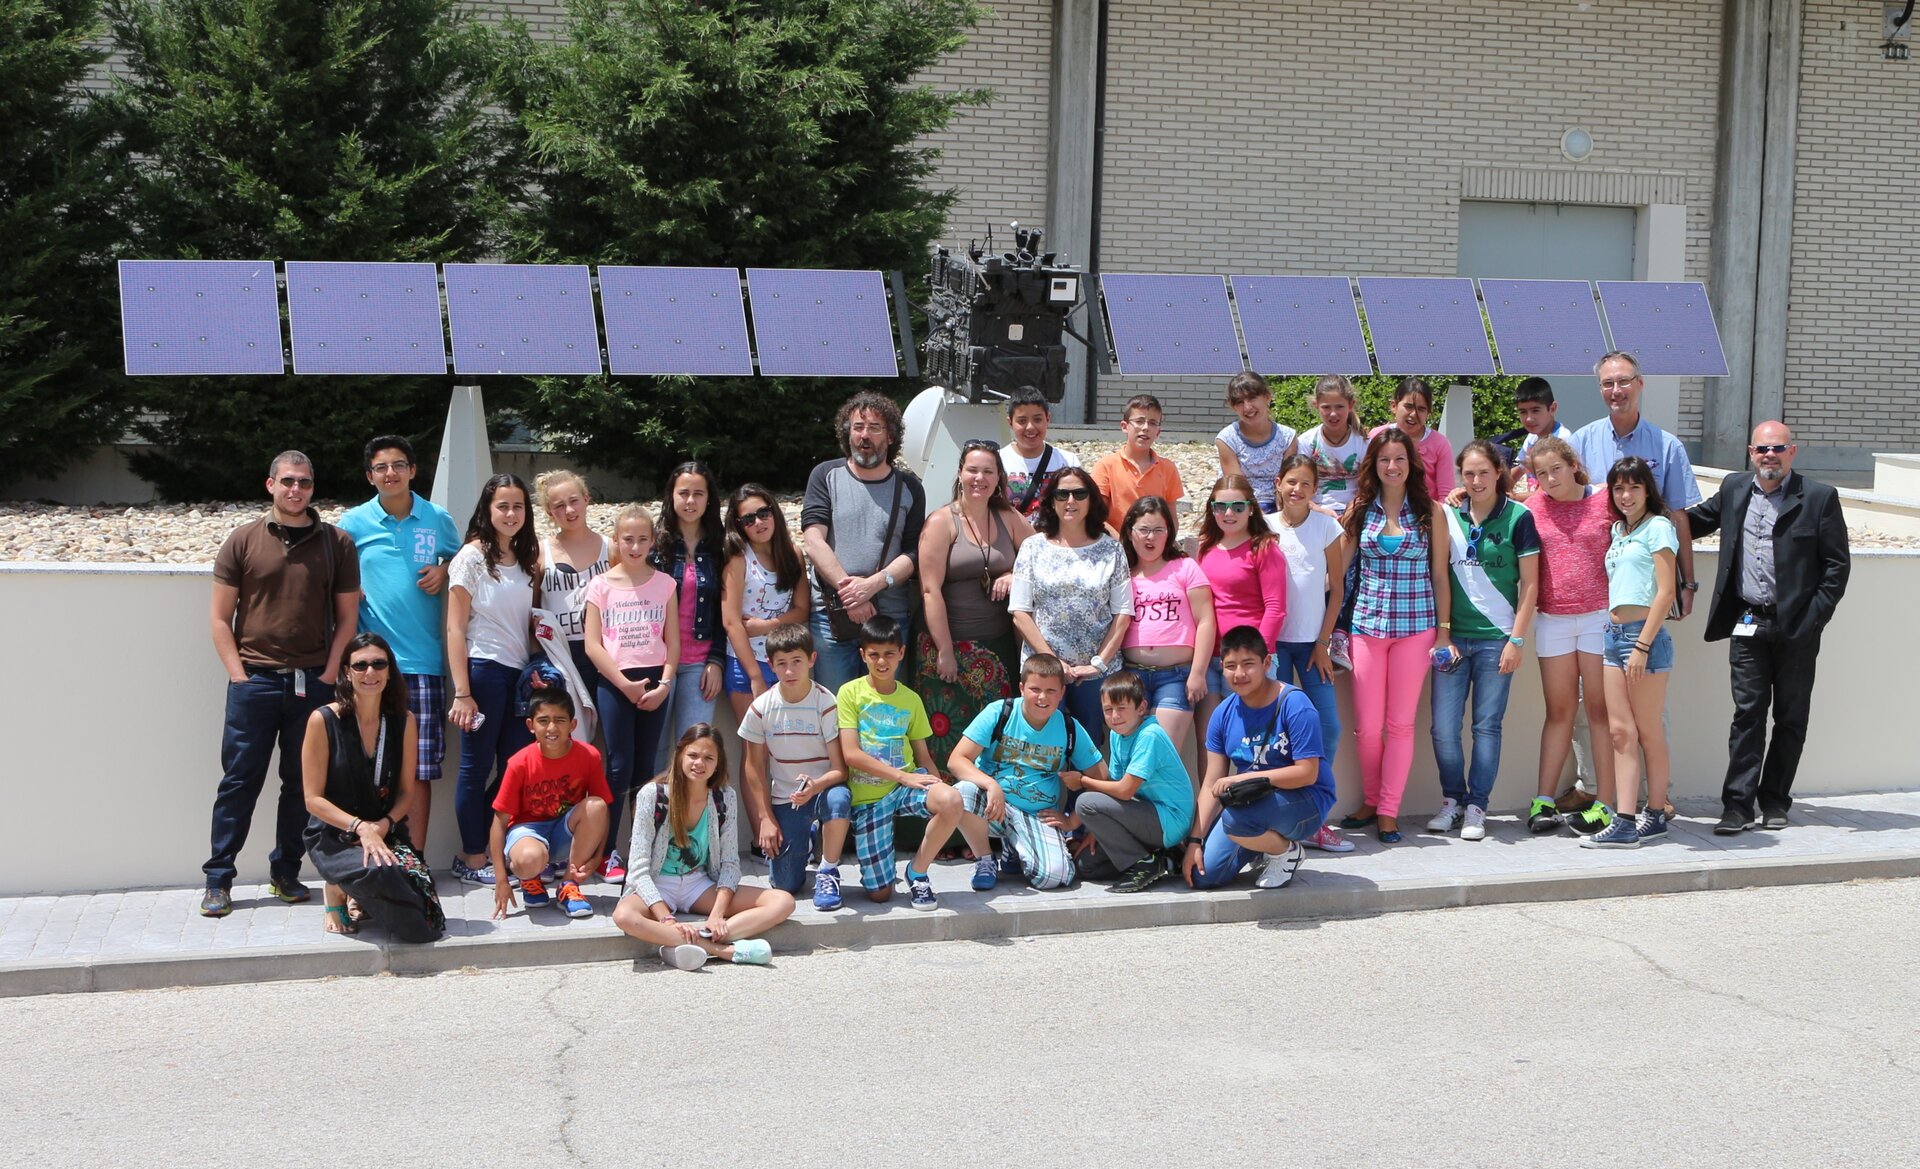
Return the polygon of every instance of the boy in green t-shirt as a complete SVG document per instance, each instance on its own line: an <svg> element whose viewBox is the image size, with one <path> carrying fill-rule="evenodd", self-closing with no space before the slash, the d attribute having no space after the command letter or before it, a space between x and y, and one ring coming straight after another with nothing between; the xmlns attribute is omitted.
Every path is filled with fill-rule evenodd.
<svg viewBox="0 0 1920 1169"><path fill-rule="evenodd" d="M939 779L927 743L933 733L919 696L896 678L905 655L903 636L898 621L880 614L861 625L859 651L868 673L843 685L836 696L841 746L850 773L851 823L862 884L872 902L888 901L894 888L894 817L901 815L929 819L921 846L906 868L913 908L934 909L938 905L928 875L929 865L960 822L964 806L959 792ZM822 867L836 872L849 822L835 820L822 825ZM917 769L907 770L910 757Z"/></svg>

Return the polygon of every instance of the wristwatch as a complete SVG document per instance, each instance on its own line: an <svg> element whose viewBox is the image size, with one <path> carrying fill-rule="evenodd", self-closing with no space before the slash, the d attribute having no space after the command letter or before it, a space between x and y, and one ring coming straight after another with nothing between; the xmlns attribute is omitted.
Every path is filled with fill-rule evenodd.
<svg viewBox="0 0 1920 1169"><path fill-rule="evenodd" d="M1515 635L1510 635L1508 639L1509 643L1517 647L1524 648L1527 640L1523 637Z"/></svg>
<svg viewBox="0 0 1920 1169"><path fill-rule="evenodd" d="M1090 658L1089 663L1096 671L1104 672L1106 668L1107 664L1099 654L1095 654Z"/></svg>
<svg viewBox="0 0 1920 1169"><path fill-rule="evenodd" d="M1697 591L1700 584L1696 581L1686 581L1682 583L1681 587L1688 591Z"/></svg>
<svg viewBox="0 0 1920 1169"><path fill-rule="evenodd" d="M1192 836L1188 836L1185 841L1186 844L1204 846L1205 842L1203 838Z"/></svg>
<svg viewBox="0 0 1920 1169"><path fill-rule="evenodd" d="M883 573L883 578L888 588L896 587L898 582L889 569Z"/></svg>

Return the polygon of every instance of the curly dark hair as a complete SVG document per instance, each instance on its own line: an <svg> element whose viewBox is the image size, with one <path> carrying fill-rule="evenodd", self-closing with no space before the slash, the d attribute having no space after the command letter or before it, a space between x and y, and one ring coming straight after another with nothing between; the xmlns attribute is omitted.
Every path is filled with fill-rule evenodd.
<svg viewBox="0 0 1920 1169"><path fill-rule="evenodd" d="M861 391L853 395L843 403L834 418L834 429L842 454L851 458L850 428L853 416L861 412L870 412L878 416L888 428L889 438L885 460L890 465L897 458L903 442L903 424L901 412L897 404L889 397L876 391Z"/></svg>

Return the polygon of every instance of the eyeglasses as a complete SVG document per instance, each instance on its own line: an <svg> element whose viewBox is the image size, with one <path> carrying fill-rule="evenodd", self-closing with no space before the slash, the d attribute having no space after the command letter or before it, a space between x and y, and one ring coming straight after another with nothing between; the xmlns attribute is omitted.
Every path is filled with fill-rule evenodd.
<svg viewBox="0 0 1920 1169"><path fill-rule="evenodd" d="M390 473L400 473L409 469L413 465L407 461L396 461L387 463L374 464L369 469L372 474L383 475Z"/></svg>
<svg viewBox="0 0 1920 1169"><path fill-rule="evenodd" d="M363 673L370 670L383 671L389 669L390 663L384 659L370 660L350 661L347 668L355 673Z"/></svg>
<svg viewBox="0 0 1920 1169"><path fill-rule="evenodd" d="M1641 376L1637 374L1626 378L1610 379L1603 379L1598 383L1602 389L1629 388L1641 380Z"/></svg>
<svg viewBox="0 0 1920 1169"><path fill-rule="evenodd" d="M1225 514L1238 514L1246 512L1250 506L1249 501L1221 501L1215 500L1210 505L1211 509L1216 515Z"/></svg>
<svg viewBox="0 0 1920 1169"><path fill-rule="evenodd" d="M1750 450L1756 454L1785 454L1792 448L1792 444L1782 443L1778 444L1762 444L1750 446Z"/></svg>
<svg viewBox="0 0 1920 1169"><path fill-rule="evenodd" d="M1084 487L1075 487L1063 488L1055 487L1054 495L1055 501L1085 501L1090 499L1092 493L1090 488Z"/></svg>
<svg viewBox="0 0 1920 1169"><path fill-rule="evenodd" d="M770 520L775 515L775 508L770 505L750 512L738 513L736 517L742 526L752 526L764 521Z"/></svg>
<svg viewBox="0 0 1920 1169"><path fill-rule="evenodd" d="M277 479L280 486L287 489L310 490L314 487L315 481L312 477L289 477Z"/></svg>
<svg viewBox="0 0 1920 1169"><path fill-rule="evenodd" d="M1136 527L1131 530L1134 536L1144 539L1151 539L1167 536L1169 529L1162 527Z"/></svg>

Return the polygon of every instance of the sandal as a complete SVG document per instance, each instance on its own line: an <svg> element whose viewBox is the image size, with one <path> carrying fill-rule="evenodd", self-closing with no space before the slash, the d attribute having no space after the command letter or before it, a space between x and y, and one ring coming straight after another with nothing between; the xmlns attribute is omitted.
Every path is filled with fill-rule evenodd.
<svg viewBox="0 0 1920 1169"><path fill-rule="evenodd" d="M1339 824L1340 828L1355 829L1365 827L1375 822L1377 818L1377 810L1366 810L1364 808L1358 809L1353 813L1343 817ZM1360 814L1364 809L1365 815Z"/></svg>
<svg viewBox="0 0 1920 1169"><path fill-rule="evenodd" d="M351 917L347 905L326 905L324 915L323 928L325 933L353 936L359 932L359 923Z"/></svg>
<svg viewBox="0 0 1920 1169"><path fill-rule="evenodd" d="M350 921L357 924L365 921L367 915L356 898L348 897L345 901L345 908Z"/></svg>
<svg viewBox="0 0 1920 1169"><path fill-rule="evenodd" d="M1377 837L1381 843L1390 844L1400 843L1404 838L1397 825L1397 818L1395 818L1395 825L1391 827L1386 827L1383 820L1377 830Z"/></svg>

